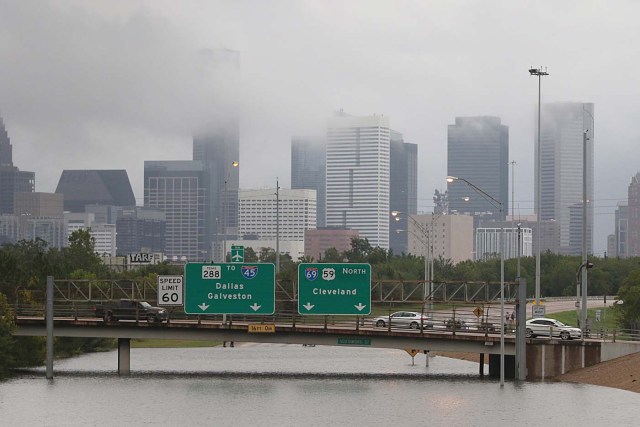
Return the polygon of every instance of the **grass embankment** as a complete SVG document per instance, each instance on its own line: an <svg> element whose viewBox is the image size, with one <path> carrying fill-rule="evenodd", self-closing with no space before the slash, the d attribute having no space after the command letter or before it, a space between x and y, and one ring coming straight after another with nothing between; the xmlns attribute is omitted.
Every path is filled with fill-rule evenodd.
<svg viewBox="0 0 640 427"><path fill-rule="evenodd" d="M587 311L587 316L589 320L589 326L592 331L605 330L611 331L620 328L616 319L616 316L612 308L608 307L604 307L600 308L589 308ZM577 326L578 324L577 320L581 313L576 314L576 310L571 310L563 312L554 313L547 315L548 318L552 318L560 321L568 325ZM596 322L596 310L600 310L600 320Z"/></svg>

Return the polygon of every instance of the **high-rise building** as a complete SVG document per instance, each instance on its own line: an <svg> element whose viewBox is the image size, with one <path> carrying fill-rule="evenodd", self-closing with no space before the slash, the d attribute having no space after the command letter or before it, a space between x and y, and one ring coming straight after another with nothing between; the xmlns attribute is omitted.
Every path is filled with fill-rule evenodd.
<svg viewBox="0 0 640 427"><path fill-rule="evenodd" d="M35 172L20 171L17 167L13 165L12 154L12 146L2 118L0 116L0 214L14 214L14 202L15 194L21 192L33 192L35 189Z"/></svg>
<svg viewBox="0 0 640 427"><path fill-rule="evenodd" d="M239 191L239 212L238 231L240 236L263 240L276 240L276 230L281 241L295 241L304 242L304 236L305 230L316 228L316 191L307 189L280 189L276 197L276 188L251 190L245 189Z"/></svg>
<svg viewBox="0 0 640 427"><path fill-rule="evenodd" d="M118 254L123 255L134 253L165 253L166 217L165 213L159 209L155 209L139 207L123 209L116 221L116 226L117 234L116 238Z"/></svg>
<svg viewBox="0 0 640 427"><path fill-rule="evenodd" d="M474 260L487 260L493 258L499 258L501 252L504 247L504 259L512 259L520 256L525 257L532 256L533 252L533 230L527 227L523 227L521 223L519 229L515 222L506 220L508 221L491 221L481 222L474 232L475 235L474 250L475 255ZM504 226L504 245L502 244L503 232Z"/></svg>
<svg viewBox="0 0 640 427"><path fill-rule="evenodd" d="M629 237L630 233L629 224L629 209L627 203L619 203L615 211L615 224L614 226L615 230L613 246L613 251L609 249L608 253L612 256L621 258L625 258L629 256ZM630 187L633 185L633 178ZM640 202L640 200L636 201Z"/></svg>
<svg viewBox="0 0 640 427"><path fill-rule="evenodd" d="M389 121L387 117L377 115L361 117L350 116L341 112L329 120L328 129L326 163L326 226L356 229L362 238L367 238L371 245L389 249L389 222L390 140Z"/></svg>
<svg viewBox="0 0 640 427"><path fill-rule="evenodd" d="M627 217L628 225L628 251L627 256L640 256L640 172L632 177L628 189Z"/></svg>
<svg viewBox="0 0 640 427"><path fill-rule="evenodd" d="M509 149L509 128L501 123L500 117L456 117L454 125L448 125L448 152L447 175L465 179L502 204L502 215L499 208L487 198L475 191L463 182L455 181L448 184L447 188L449 207L449 211L473 215L476 227L480 219L490 219L503 220L506 216L508 204L508 171Z"/></svg>
<svg viewBox="0 0 640 427"><path fill-rule="evenodd" d="M204 95L208 99L209 107L213 113L209 117L204 117L202 125L194 132L193 145L193 160L201 161L204 169L204 180L201 184L206 193L205 224L203 239L208 250L209 259L222 260L222 242L237 237L239 170L239 116L236 105L239 94L240 57L239 52L227 49L205 49L200 52L199 61L202 70L203 80L201 84Z"/></svg>
<svg viewBox="0 0 640 427"><path fill-rule="evenodd" d="M352 249L351 241L355 238L359 238L359 234L357 230L353 230L336 228L325 227L314 230L306 230L304 241L304 255L313 258L316 262L321 262L325 253L328 249L335 248L339 254Z"/></svg>
<svg viewBox="0 0 640 427"><path fill-rule="evenodd" d="M309 189L316 190L317 198L317 227L324 227L326 223L326 144L325 140L311 138L293 137L291 143L291 189Z"/></svg>
<svg viewBox="0 0 640 427"><path fill-rule="evenodd" d="M65 245L68 245L68 239L75 230L88 229L91 236L94 240L95 252L101 255L107 255L112 257L116 257L116 225L97 222L93 213L79 212L64 212L64 222L67 235Z"/></svg>
<svg viewBox="0 0 640 427"><path fill-rule="evenodd" d="M15 193L14 202L14 215L0 215L0 222L5 223L0 228L0 240L11 241L27 240L31 241L37 239L44 240L49 248L61 248L67 244L67 236L64 229L63 210L63 198L62 194L33 192ZM3 239L1 235L9 232Z"/></svg>
<svg viewBox="0 0 640 427"><path fill-rule="evenodd" d="M407 253L408 249L408 215L417 215L417 144L404 143L403 134L390 129L390 210L404 213L396 216L389 215L389 244L394 254Z"/></svg>
<svg viewBox="0 0 640 427"><path fill-rule="evenodd" d="M428 260L433 254L433 259L449 260L454 264L467 260L473 259L473 217L469 215L441 215L421 214L412 216L413 221L409 221L408 246L408 253L418 256L427 256Z"/></svg>
<svg viewBox="0 0 640 427"><path fill-rule="evenodd" d="M165 241L166 255L171 258L176 257L180 259L184 257L189 261L203 261L210 258L208 256L210 244L205 238L205 215L207 203L206 198L207 193L205 185L209 182L202 161L144 161L144 207L158 209L164 212L166 216L166 236Z"/></svg>
<svg viewBox="0 0 640 427"><path fill-rule="evenodd" d="M193 137L193 159L202 162L204 169L204 180L201 184L206 191L205 229L203 237L212 259L221 259L223 235L227 239L235 238L237 234L239 171L239 144L237 126L230 125L232 129L220 129L218 133L213 132L206 136Z"/></svg>
<svg viewBox="0 0 640 427"><path fill-rule="evenodd" d="M594 169L593 164L594 142L593 134L594 122L594 104L581 102L542 104L541 109L540 160L540 213L542 221L555 221L558 231L558 246L560 254L577 255L582 254L582 234L575 231L582 228L582 212L583 189L583 151L585 134L588 139L586 146L587 200L593 200ZM587 252L592 253L593 204L587 203L587 236ZM535 155L537 159L538 148L536 143ZM536 193L538 180L536 170Z"/></svg>
<svg viewBox="0 0 640 427"><path fill-rule="evenodd" d="M16 215L28 215L42 217L62 217L63 213L63 195L55 193L31 192L25 193L16 193L14 210Z"/></svg>
<svg viewBox="0 0 640 427"><path fill-rule="evenodd" d="M126 170L63 170L55 192L64 195L64 210L70 212L85 212L85 206L91 205L136 206L136 200Z"/></svg>
<svg viewBox="0 0 640 427"><path fill-rule="evenodd" d="M5 166L13 166L12 155L12 146L2 117L0 117L0 167Z"/></svg>

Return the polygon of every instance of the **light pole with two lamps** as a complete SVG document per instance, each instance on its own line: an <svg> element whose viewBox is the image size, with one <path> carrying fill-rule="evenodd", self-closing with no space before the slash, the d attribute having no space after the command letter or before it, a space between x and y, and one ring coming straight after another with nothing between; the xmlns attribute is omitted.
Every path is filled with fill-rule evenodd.
<svg viewBox="0 0 640 427"><path fill-rule="evenodd" d="M535 303L540 304L541 275L540 259L541 249L541 144L540 142L541 138L540 134L541 126L541 78L550 74L541 68L533 68L528 69L531 76L537 76L539 81L538 90L538 104L537 127L537 140L535 166L536 184L535 204L536 218L536 255L535 286Z"/></svg>
<svg viewBox="0 0 640 427"><path fill-rule="evenodd" d="M427 283L429 279L429 274L428 270L429 266L428 261L428 240L427 231L425 227L412 217L400 211L392 211L391 214L395 221L399 221L403 215L421 232L422 238L415 233L409 230L396 230L397 234L398 233L405 231L412 234L423 244L424 250L424 284L423 297L426 301L427 295Z"/></svg>
<svg viewBox="0 0 640 427"><path fill-rule="evenodd" d="M501 224L500 249L500 276L500 311L501 315L500 326L500 386L503 387L505 374L504 365L504 339L505 325L504 302L504 273L505 269L504 262L504 242L505 238L504 231L504 221ZM499 201L466 179L453 176L447 176L447 182L452 183L455 181L460 181L465 183L477 192L484 198L497 208L499 209L500 216L502 219L503 207L503 203Z"/></svg>

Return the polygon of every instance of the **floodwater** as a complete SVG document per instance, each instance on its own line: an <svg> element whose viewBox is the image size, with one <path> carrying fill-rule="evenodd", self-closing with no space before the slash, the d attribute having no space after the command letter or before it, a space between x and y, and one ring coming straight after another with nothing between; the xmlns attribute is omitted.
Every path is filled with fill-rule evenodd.
<svg viewBox="0 0 640 427"><path fill-rule="evenodd" d="M508 381L502 389L496 379L479 378L477 364L443 357L430 357L427 368L425 355L419 353L414 360L402 350L343 347L305 347L297 345L243 344L233 348L131 349L131 376L117 376L117 352L91 354L55 362L53 380L45 380L43 368L33 370L0 384L0 424L4 426L136 426L140 425L275 426L324 426L339 425L362 426L404 426L409 424L435 426L600 426L634 426L640 424L640 394L596 386L555 383L519 383Z"/></svg>

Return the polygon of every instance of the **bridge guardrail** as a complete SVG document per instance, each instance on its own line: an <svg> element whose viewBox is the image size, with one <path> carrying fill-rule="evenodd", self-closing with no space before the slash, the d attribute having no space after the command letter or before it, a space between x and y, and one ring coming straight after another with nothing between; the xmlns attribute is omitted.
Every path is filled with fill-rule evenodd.
<svg viewBox="0 0 640 427"><path fill-rule="evenodd" d="M384 304L374 303L372 314L367 316L341 315L301 315L291 309L278 311L272 315L262 316L240 315L227 315L226 320L229 324L238 323L266 323L283 324L300 327L307 326L344 327L356 330L362 327L380 329L372 321L376 317L388 318L392 313L400 311L413 311L426 314L430 319L422 325L425 331L446 332L452 334L460 333L481 334L485 335L499 333L501 319L499 306L492 304L460 304L442 303L436 304L433 310L429 310L426 301L422 304L392 302ZM78 320L88 320L103 321L94 315L94 302L89 301L79 302L56 301L54 305L54 317ZM181 307L167 307L169 314L169 321L218 322L222 323L223 315L186 315ZM45 312L44 305L32 303L13 306L15 316L44 318ZM508 317L505 321L505 332L509 334L515 330L515 323ZM385 328L390 331L403 329L393 325L389 327L385 321ZM514 310L508 307L507 315ZM139 322L147 322L144 318Z"/></svg>

